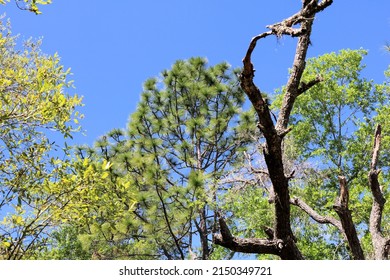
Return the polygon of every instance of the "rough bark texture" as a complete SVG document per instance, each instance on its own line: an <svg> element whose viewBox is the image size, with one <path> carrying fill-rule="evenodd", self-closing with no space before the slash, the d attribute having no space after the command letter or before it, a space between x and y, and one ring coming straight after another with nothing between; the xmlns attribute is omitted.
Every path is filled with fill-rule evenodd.
<svg viewBox="0 0 390 280"><path fill-rule="evenodd" d="M353 259L360 260L365 258L352 217L351 211L348 209L349 197L348 183L345 177L339 176L340 195L333 207L341 220L331 217L322 216L299 198L290 198L289 189L289 180L293 177L293 173L286 175L283 163L283 155L282 142L285 135L291 130L288 126L290 115L297 97L323 80L320 76L306 83L301 81L306 64L306 56L309 45L312 27L316 14L332 4L333 0L303 0L302 10L292 16L278 23L268 26L269 30L253 38L250 43L246 54L243 60L243 70L240 77L241 86L247 95L258 115L258 126L265 139L263 147L263 152L268 171L266 173L270 178L272 185L270 203L274 203L275 211L275 217L273 227L263 227L268 239L252 238L240 238L232 235L224 219L219 214L219 224L220 234L214 234L214 243L225 247L237 252L278 255L281 259L304 259L295 242L290 222L290 205L297 206L318 223L334 225L344 237L349 246ZM273 122L273 116L263 94L253 81L255 72L252 62L252 55L258 41L272 35L279 36L286 35L298 38L294 60L289 79L287 83L284 96L277 120ZM381 127L377 126L375 137L372 160L368 176L373 199L369 228L375 253L375 259L388 259L390 250L390 238L385 238L381 231L382 214L385 202L378 178L380 171L377 166L380 147Z"/></svg>
<svg viewBox="0 0 390 280"><path fill-rule="evenodd" d="M265 254L270 254L279 255L283 246L283 241L281 240L270 239L250 238L238 238L233 236L230 231L226 223L222 217L219 217L220 234L214 235L214 243L222 246L236 252L248 253Z"/></svg>
<svg viewBox="0 0 390 280"><path fill-rule="evenodd" d="M339 176L340 190L340 195L333 207L336 212L340 217L340 221L332 217L326 217L322 216L299 198L294 198L290 200L290 204L297 206L305 212L318 223L325 224L330 224L336 227L343 235L349 246L353 259L360 260L365 258L352 218L351 212L348 208L349 196L349 192L346 178L343 176ZM373 195L373 203L370 218L369 228L374 249L375 259L380 260L384 260L389 258L390 248L390 238L384 237L381 230L382 213L386 201L383 196L382 189L379 183L378 178L380 171L377 166L380 148L381 134L381 126L378 125L375 132L374 143L372 154L372 159L369 173L368 175L370 188Z"/></svg>
<svg viewBox="0 0 390 280"><path fill-rule="evenodd" d="M246 252L251 248L251 253L266 253L278 255L283 259L304 259L295 243L290 222L290 196L288 187L290 177L285 175L283 160L282 141L284 136L291 130L287 127L292 108L297 97L322 80L320 76L308 83L301 83L302 74L305 68L307 50L310 44L310 38L313 22L316 14L332 4L333 0L313 0L305 1L300 11L282 22L267 26L270 30L255 37L251 41L243 61L243 70L240 77L241 85L258 114L258 126L265 138L263 152L272 184L274 196L275 217L272 240L262 239L244 239L233 237L221 217L220 222L221 234L214 237L215 243L235 251ZM295 56L290 76L286 87L286 91L277 121L275 126L267 103L259 88L255 84L253 80L255 72L251 57L258 41L271 35L279 36L286 35L298 38Z"/></svg>
<svg viewBox="0 0 390 280"><path fill-rule="evenodd" d="M320 214L319 214L313 209L303 201L299 198L294 198L290 200L291 204L296 206L303 210L306 213L314 220L319 223L324 224L330 224L334 226L344 235L345 235L344 229L343 228L341 222L336 219L332 217L321 216Z"/></svg>
<svg viewBox="0 0 390 280"><path fill-rule="evenodd" d="M206 261L209 257L210 253L210 251L208 243L208 229L207 224L206 209L204 206L199 213L200 222L195 221L196 226L199 233L201 244L202 252L201 259Z"/></svg>
<svg viewBox="0 0 390 280"><path fill-rule="evenodd" d="M355 226L353 222L351 212L348 208L349 192L346 178L343 176L339 176L340 188L340 195L338 200L333 207L336 212L340 218L341 223L349 246L352 253L353 259L358 260L363 260L364 256L356 230Z"/></svg>
<svg viewBox="0 0 390 280"><path fill-rule="evenodd" d="M382 214L383 210L386 200L384 199L382 191L378 180L378 176L381 170L377 168L378 159L381 141L381 127L382 126L378 125L375 132L373 152L369 175L368 174L370 187L373 197L373 201L372 208L370 216L370 223L369 228L372 240L375 255L375 259L383 260L389 258L390 244L390 239L384 237L381 231L381 226Z"/></svg>

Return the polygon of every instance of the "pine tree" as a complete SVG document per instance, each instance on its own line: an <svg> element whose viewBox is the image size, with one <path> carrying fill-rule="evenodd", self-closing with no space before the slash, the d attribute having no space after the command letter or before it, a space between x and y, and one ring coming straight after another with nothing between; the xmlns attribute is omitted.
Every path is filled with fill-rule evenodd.
<svg viewBox="0 0 390 280"><path fill-rule="evenodd" d="M131 115L127 131L114 130L96 142L95 148L81 148L81 154L90 155L93 160L110 162L109 176L105 193L111 193L111 201L117 201L118 209L103 215L99 226L108 221L126 220L133 232L128 231L120 236L117 231L112 231L115 240L131 239L132 245L125 250L131 251L141 244L150 244L144 247L153 248L148 254L154 258L177 259L209 259L212 252L211 236L217 231L216 214L218 198L221 193L220 180L239 157L240 152L253 137L255 128L251 112L241 112L245 97L238 85L236 73L226 62L209 67L203 57L177 61L170 70L162 71L161 76L146 80L137 111ZM135 203L132 208L126 201L126 193L121 192L122 184L130 185ZM116 258L115 254L111 254L109 258ZM137 258L135 253L129 258ZM121 213L131 214L126 217ZM99 237L95 235L95 242Z"/></svg>

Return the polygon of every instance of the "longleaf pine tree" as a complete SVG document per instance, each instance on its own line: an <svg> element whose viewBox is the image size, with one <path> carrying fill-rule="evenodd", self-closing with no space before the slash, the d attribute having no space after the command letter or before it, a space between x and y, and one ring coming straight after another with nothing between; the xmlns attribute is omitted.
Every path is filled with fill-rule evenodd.
<svg viewBox="0 0 390 280"><path fill-rule="evenodd" d="M217 229L217 214L220 194L224 191L220 188L220 179L239 157L240 152L253 137L255 128L251 112L242 112L244 95L238 84L236 73L226 62L210 67L202 57L176 61L170 70L164 70L159 77L148 79L145 84L137 110L131 116L126 132L116 129L104 136L96 142L95 147L83 147L79 149L80 156L110 163L107 187L105 193L111 193L111 201L116 201L117 209L110 212L101 211L103 205L94 210L99 218L99 226L101 234L94 234L88 229L84 229L84 238L88 244L101 244L99 255L114 258L209 259L213 251L212 235ZM132 190L131 197L135 203L126 200L126 187ZM118 223L123 225L122 233L117 227ZM108 226L109 221L117 221L117 225L113 224ZM129 246L122 246L125 241Z"/></svg>

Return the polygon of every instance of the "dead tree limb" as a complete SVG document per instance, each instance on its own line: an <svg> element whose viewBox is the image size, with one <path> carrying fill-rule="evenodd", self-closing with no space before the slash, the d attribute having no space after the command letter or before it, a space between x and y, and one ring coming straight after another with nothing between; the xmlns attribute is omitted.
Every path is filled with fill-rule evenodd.
<svg viewBox="0 0 390 280"><path fill-rule="evenodd" d="M284 247L283 240L268 239L254 238L238 238L233 236L230 231L224 219L220 216L219 218L220 234L215 234L213 237L213 242L218 245L222 246L231 250L235 252L247 253L264 254L270 254L280 256L282 248Z"/></svg>
<svg viewBox="0 0 390 280"><path fill-rule="evenodd" d="M310 216L312 219L321 224L330 224L336 227L343 235L345 234L342 225L340 221L332 217L324 216L321 215L299 198L293 197L290 201L291 204L298 207Z"/></svg>
<svg viewBox="0 0 390 280"><path fill-rule="evenodd" d="M387 259L389 255L390 245L390 239L383 236L381 229L381 224L383 209L386 201L384 197L379 183L378 176L381 170L377 168L378 161L381 142L381 127L382 126L378 125L375 132L374 141L373 152L371 164L370 169L368 176L370 188L373 196L373 202L370 217L370 221L369 228L372 240L375 255L375 259L381 259L379 260Z"/></svg>
<svg viewBox="0 0 390 280"><path fill-rule="evenodd" d="M352 217L351 212L348 207L349 196L349 192L346 178L343 176L339 176L340 191L340 195L338 200L333 207L339 217L350 249L352 254L353 259L358 260L364 260L364 254L360 243Z"/></svg>
<svg viewBox="0 0 390 280"><path fill-rule="evenodd" d="M267 26L270 30L254 37L251 41L243 61L243 68L240 78L240 85L248 97L257 113L258 119L258 126L265 139L265 144L263 150L264 156L274 193L274 200L275 214L272 244L281 244L279 253L275 252L283 259L303 259L302 255L295 243L290 222L290 209L289 178L285 174L285 169L283 165L283 157L282 142L283 138L290 130L288 126L290 115L296 98L310 88L321 81L320 77L306 84L302 83L301 80L306 63L306 58L307 50L310 44L310 39L313 22L316 14L332 4L333 0L305 0L300 11L287 19L275 24ZM279 37L283 35L286 35L298 38L295 56L290 76L286 86L286 90L276 123L274 124L271 111L264 95L254 82L255 71L252 62L252 54L259 40L260 40L272 35ZM221 224L221 234L215 237L215 242L232 250L236 250L241 249L239 239L231 236L227 233L223 234ZM261 240L262 245L259 249L266 245L271 246L270 240ZM256 253L265 253L262 251Z"/></svg>

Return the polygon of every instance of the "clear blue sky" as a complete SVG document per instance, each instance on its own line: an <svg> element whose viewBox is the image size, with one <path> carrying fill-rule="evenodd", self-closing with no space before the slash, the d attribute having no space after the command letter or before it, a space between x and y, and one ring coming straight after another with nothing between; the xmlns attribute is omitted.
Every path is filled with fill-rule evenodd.
<svg viewBox="0 0 390 280"><path fill-rule="evenodd" d="M76 0L53 0L53 4L42 8L43 14L38 16L31 13L18 10L13 2L5 6L0 6L0 11L11 19L14 34L20 34L22 38L43 38L43 51L48 54L59 53L64 65L72 69L77 93L83 96L85 107L80 108L85 115L82 124L87 136L77 136L74 141L79 144L92 144L95 139L111 129L125 127L129 116L135 109L145 80L168 68L178 59L184 59L194 56L207 57L211 65L225 60L235 67L239 67L251 37L267 30L265 26L281 20L299 10L301 0L260 1L248 0L233 1L199 0L130 1ZM364 48L369 50L369 54L365 61L367 65L366 76L379 82L383 81L383 72L390 63L390 55L383 50L383 45L390 40L390 0L365 1L361 0L334 0L334 4L319 15L315 23L309 57L346 48ZM296 41L285 37L279 40L269 38L259 44L254 55L257 80L261 89L270 92L284 84L287 78L287 68L291 65Z"/></svg>

